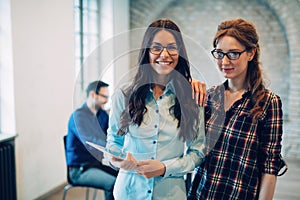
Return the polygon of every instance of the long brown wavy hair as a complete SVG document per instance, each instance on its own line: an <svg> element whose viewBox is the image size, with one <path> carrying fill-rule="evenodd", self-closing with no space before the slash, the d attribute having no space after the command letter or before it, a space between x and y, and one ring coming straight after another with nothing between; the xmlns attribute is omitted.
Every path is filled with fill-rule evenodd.
<svg viewBox="0 0 300 200"><path fill-rule="evenodd" d="M179 54L178 63L174 70L169 74L167 79L172 81L174 88L174 92L176 96L174 105L169 108L169 113L175 117L178 121L177 125L178 129L180 126L179 137L183 139L183 141L187 140L194 140L197 136L197 131L199 124L199 115L197 106L195 102L192 98L190 67L187 57L186 50L180 30L174 22L168 19L159 19L149 25L144 35L138 58L138 70L131 85L126 89L123 92L125 99L125 110L121 113L120 126L118 133L120 135L127 134L129 125L131 124L140 126L143 120L144 115L147 111L145 101L153 84L157 83L156 78L158 75L151 66L149 59L149 48L153 41L155 34L162 30L170 32L174 37L179 50Z"/></svg>
<svg viewBox="0 0 300 200"><path fill-rule="evenodd" d="M256 119L261 115L263 111L260 105L263 101L265 97L265 84L263 80L262 73L261 64L259 60L260 53L259 38L255 27L253 23L244 20L239 18L239 19L230 20L222 22L218 27L217 32L214 38L213 43L214 48L217 46L219 39L225 36L229 36L234 38L239 41L243 45L244 45L247 51L252 49L256 49L255 55L251 61L248 61L248 67L247 71L246 80L248 88L251 92L252 96L251 95L251 100L254 105L249 114Z"/></svg>

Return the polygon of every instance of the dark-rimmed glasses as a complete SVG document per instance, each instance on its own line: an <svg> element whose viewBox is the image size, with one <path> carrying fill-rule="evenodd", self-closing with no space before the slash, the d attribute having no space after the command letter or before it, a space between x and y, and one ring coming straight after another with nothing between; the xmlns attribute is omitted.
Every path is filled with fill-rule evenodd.
<svg viewBox="0 0 300 200"><path fill-rule="evenodd" d="M228 56L226 57L230 60L235 60L239 59L240 55L248 50L246 49L244 50L239 52L237 51L232 51L225 53L219 50L214 49L214 50L211 51L211 53L215 59L216 59L220 60L224 58L224 56Z"/></svg>
<svg viewBox="0 0 300 200"><path fill-rule="evenodd" d="M109 97L109 96L104 95L97 92L96 94L106 99L110 98Z"/></svg>
<svg viewBox="0 0 300 200"><path fill-rule="evenodd" d="M159 44L152 44L149 49L150 49L150 51L151 53L156 55L160 55L163 50L166 49L169 54L169 55L174 56L178 54L178 47L174 45L171 45L163 46Z"/></svg>

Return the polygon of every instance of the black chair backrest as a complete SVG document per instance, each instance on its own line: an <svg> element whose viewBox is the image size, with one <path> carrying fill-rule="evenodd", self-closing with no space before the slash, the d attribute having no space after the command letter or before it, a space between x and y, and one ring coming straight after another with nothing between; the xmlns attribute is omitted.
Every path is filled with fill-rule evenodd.
<svg viewBox="0 0 300 200"><path fill-rule="evenodd" d="M67 165L67 151L66 153L67 149L66 151L67 140L66 142L67 138L67 135L64 135L63 137L64 147L66 160L67 174L67 179L68 183L73 184L69 176L69 167Z"/></svg>

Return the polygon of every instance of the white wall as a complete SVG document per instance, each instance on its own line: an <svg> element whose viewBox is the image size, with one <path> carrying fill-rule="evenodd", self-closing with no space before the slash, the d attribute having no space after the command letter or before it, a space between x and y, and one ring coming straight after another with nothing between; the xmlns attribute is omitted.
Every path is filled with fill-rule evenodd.
<svg viewBox="0 0 300 200"><path fill-rule="evenodd" d="M2 136L5 134L15 134L15 122L14 101L14 95L12 91L14 90L13 83L13 72L12 53L11 22L10 1L8 0L2 0L0 3L0 63L0 120L0 124Z"/></svg>
<svg viewBox="0 0 300 200"><path fill-rule="evenodd" d="M46 193L66 181L66 171L62 137L66 133L68 118L73 109L72 100L74 80L73 37L72 0L11 0L12 22L13 55L14 71L15 102L16 118L16 129L18 136L16 140L17 187L19 200L25 200L34 199Z"/></svg>

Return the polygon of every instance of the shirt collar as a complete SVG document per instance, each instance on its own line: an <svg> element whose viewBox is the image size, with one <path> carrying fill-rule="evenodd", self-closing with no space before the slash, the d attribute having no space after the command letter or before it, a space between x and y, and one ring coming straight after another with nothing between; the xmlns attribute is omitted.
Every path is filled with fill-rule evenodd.
<svg viewBox="0 0 300 200"><path fill-rule="evenodd" d="M86 102L80 107L85 110L89 113L93 115L95 114L91 111ZM99 111L103 109L99 109L96 113L96 116L98 116L98 113L101 112Z"/></svg>
<svg viewBox="0 0 300 200"><path fill-rule="evenodd" d="M82 106L82 108L88 108L86 101Z"/></svg>
<svg viewBox="0 0 300 200"><path fill-rule="evenodd" d="M168 92L175 94L175 91L174 82L172 79L166 86L165 93L170 93Z"/></svg>
<svg viewBox="0 0 300 200"><path fill-rule="evenodd" d="M171 93L175 94L175 92L174 81L172 80L168 82L163 93L163 94L167 94ZM150 90L149 95L150 93L153 94L153 91L150 87Z"/></svg>

